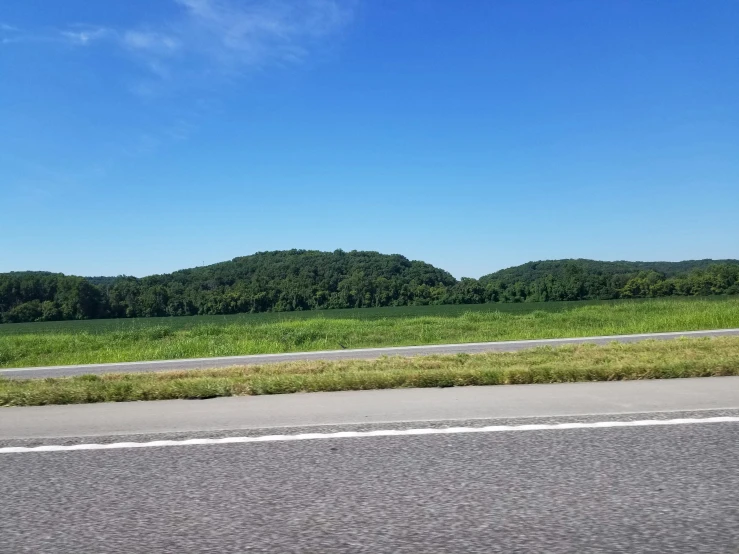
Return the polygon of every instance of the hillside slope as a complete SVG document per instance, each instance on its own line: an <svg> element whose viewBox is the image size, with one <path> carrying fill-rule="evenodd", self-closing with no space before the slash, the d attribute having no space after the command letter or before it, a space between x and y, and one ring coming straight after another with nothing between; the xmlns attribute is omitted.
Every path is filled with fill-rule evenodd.
<svg viewBox="0 0 739 554"><path fill-rule="evenodd" d="M602 262L591 260L558 260L534 262L496 272L477 279L456 280L450 273L420 261L412 261L400 255L386 255L375 252L290 250L258 253L211 265L140 278L122 276L86 278L46 272L17 272L0 274L0 320L5 323L113 317L137 317L226 314L256 312L440 304L472 304L488 302L524 302L652 297L678 295L739 294L739 260L703 260L679 262Z"/></svg>
<svg viewBox="0 0 739 554"><path fill-rule="evenodd" d="M533 262L509 268L481 277L479 282L487 290L499 291L496 297L490 300L517 301L536 301L627 298L633 297L708 294L734 294L739 292L736 286L736 278L739 260L692 260L676 262L633 262L623 261L607 262L584 259L566 259Z"/></svg>
<svg viewBox="0 0 739 554"><path fill-rule="evenodd" d="M739 264L739 260L714 260L710 259L681 261L677 262L607 261L601 261L586 259L562 259L560 260L548 260L532 262L504 269L481 277L481 281L494 279L503 280L522 280L530 282L547 275L561 276L566 274L576 267L580 271L587 274L602 275L634 274L643 271L653 271L661 274L669 278L698 269L705 269L710 266L724 264Z"/></svg>
<svg viewBox="0 0 739 554"><path fill-rule="evenodd" d="M452 275L427 263L409 260L401 255L386 255L375 252L328 252L292 250L259 253L211 265L140 278L122 276L116 278L96 277L87 279L43 272L28 272L0 275L0 311L5 322L106 317L140 317L298 310L439 303L457 282ZM77 299L68 291L79 291Z"/></svg>

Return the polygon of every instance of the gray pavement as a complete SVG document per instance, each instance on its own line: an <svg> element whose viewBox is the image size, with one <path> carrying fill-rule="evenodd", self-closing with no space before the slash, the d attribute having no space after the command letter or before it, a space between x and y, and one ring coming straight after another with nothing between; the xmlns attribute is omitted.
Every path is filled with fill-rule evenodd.
<svg viewBox="0 0 739 554"><path fill-rule="evenodd" d="M0 552L17 553L197 552L406 553L490 552L573 553L736 553L739 542L739 470L739 424L727 423L656 428L594 429L478 435L387 437L241 445L197 446L110 451L15 454L3 455L0 488L3 492ZM460 425L476 425L476 420L456 422Z"/></svg>
<svg viewBox="0 0 739 554"><path fill-rule="evenodd" d="M0 408L0 439L111 435L169 433L307 426L367 424L600 414L604 415L655 412L713 410L739 408L739 377L714 377L708 378L502 386L331 392L283 395L219 398L204 400L176 400L59 406Z"/></svg>
<svg viewBox="0 0 739 554"><path fill-rule="evenodd" d="M57 366L0 369L0 377L13 378L36 378L59 377L86 374L98 374L116 372L150 372L172 370L208 369L238 365L261 364L309 360L375 359L384 356L409 356L443 354L498 352L509 352L544 346L558 346L568 344L596 344L603 345L615 341L625 343L646 340L672 340L683 337L702 337L739 336L739 329L723 329L721 330L693 331L553 339L452 344L360 349L287 353L172 360Z"/></svg>
<svg viewBox="0 0 739 554"><path fill-rule="evenodd" d="M87 451L1 453L0 552L91 553L124 552L323 552L420 553L444 552L619 553L733 553L739 551L739 422L662 426L535 430L498 433L349 438L243 444L191 445ZM739 416L739 377L680 380L381 391L211 400L0 409L0 446L114 442L272 434L501 424L624 421Z"/></svg>

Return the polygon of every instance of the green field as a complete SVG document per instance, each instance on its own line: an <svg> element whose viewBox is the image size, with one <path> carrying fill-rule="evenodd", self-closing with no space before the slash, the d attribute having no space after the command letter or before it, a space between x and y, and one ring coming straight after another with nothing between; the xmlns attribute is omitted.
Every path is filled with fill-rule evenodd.
<svg viewBox="0 0 739 554"><path fill-rule="evenodd" d="M485 313L496 312L516 314L525 314L537 311L559 312L589 305L610 305L624 301L586 301L531 303L502 303L392 307L253 313L226 315L135 318L125 319L93 319L87 320L8 324L0 325L0 336L14 334L76 333L80 332L95 333L104 333L154 327L166 327L172 330L188 329L205 325L225 326L237 324L250 325L311 319L344 319L373 320L391 318L409 318L429 316L448 317L458 317L468 313ZM719 300L725 297L712 297L707 300Z"/></svg>
<svg viewBox="0 0 739 554"><path fill-rule="evenodd" d="M300 312L226 316L117 320L100 320L4 325L0 326L0 367L18 367L188 358L349 348L605 335L651 332L729 328L739 328L739 297L689 298L583 303L491 304L471 306L441 306Z"/></svg>
<svg viewBox="0 0 739 554"><path fill-rule="evenodd" d="M739 375L739 337L723 337L712 339L682 339L670 341L646 341L628 344L614 343L604 346L586 345L540 348L510 353L467 354L403 358L389 357L373 360L308 361L196 371L91 375L52 379L0 379L0 406L23 406L101 402L208 398L225 396L412 387L436 387L646 379L723 376Z"/></svg>

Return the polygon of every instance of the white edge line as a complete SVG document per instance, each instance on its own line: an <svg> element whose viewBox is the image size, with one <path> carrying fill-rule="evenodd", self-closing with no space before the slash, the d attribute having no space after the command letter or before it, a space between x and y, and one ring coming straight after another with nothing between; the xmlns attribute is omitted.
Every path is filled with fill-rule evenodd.
<svg viewBox="0 0 739 554"><path fill-rule="evenodd" d="M490 347L531 344L532 346L565 343L585 343L605 340L620 341L624 339L644 339L665 337L680 338L684 336L703 335L709 337L726 335L739 334L739 328L685 331L582 337L479 342L400 346L388 347L294 352L278 353L251 354L231 356L126 362L114 362L95 364L85 364L54 366L45 366L13 368L0 368L0 373L26 371L88 369L122 366L153 365L175 365L189 363L203 363L232 361L236 364L246 362L250 359L281 357L309 357L340 353L346 355L357 353L375 352L382 356L384 352L391 353L398 351L428 349L445 349L479 347Z"/></svg>
<svg viewBox="0 0 739 554"><path fill-rule="evenodd" d="M725 412L739 410L738 405L705 408L683 409L661 409L630 411L565 413L532 415L512 415L496 417L489 416L465 417L464 421L487 421L495 419L518 420L526 420L548 418L579 418L601 416L624 416L660 414L716 412ZM67 439L71 437L82 438L92 438L100 436L122 436L175 433L180 434L188 432L226 432L224 428L179 430L175 429L152 429L134 432L128 431L114 431L71 435L67 434L52 434L44 436L0 436L0 442L27 440L48 440ZM410 420L381 420L345 421L340 424L349 426L368 425L394 425L414 423L423 424L445 423L451 420L448 418L422 418ZM335 427L339 424L335 422L296 425L286 424L276 425L266 427L275 430L305 427L316 428ZM86 407L92 404L78 404L76 405L58 405L19 407L24 409ZM247 432L266 428L258 426L242 426L227 430ZM221 399L237 399L246 397L224 397ZM613 381L609 384L624 383L628 381ZM398 391L401 389L384 389L384 391ZM679 381L679 377L668 381ZM739 379L739 377L731 376L730 379ZM564 383L580 385L584 383ZM351 392L370 392L368 391L347 391ZM719 379L724 377L714 377L711 379ZM105 403L109 406L115 403Z"/></svg>
<svg viewBox="0 0 739 554"><path fill-rule="evenodd" d="M739 417L729 416L707 418L690 418L663 420L615 421L545 424L504 425L478 427L457 427L362 431L348 431L329 433L311 433L286 435L245 436L217 438L199 438L180 440L167 440L144 442L129 442L102 444L50 445L32 447L0 447L0 454L102 450L113 450L181 446L237 444L300 441L330 439L384 437L430 435L467 434L532 431L586 429L664 426L717 423L739 423Z"/></svg>

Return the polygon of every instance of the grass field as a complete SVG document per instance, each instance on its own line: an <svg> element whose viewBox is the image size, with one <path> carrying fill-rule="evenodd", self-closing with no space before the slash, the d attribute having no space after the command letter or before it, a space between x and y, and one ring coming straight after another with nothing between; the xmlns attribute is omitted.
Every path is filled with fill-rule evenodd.
<svg viewBox="0 0 739 554"><path fill-rule="evenodd" d="M219 397L223 396L410 387L434 387L594 381L739 375L739 336L709 339L680 339L672 341L649 341L627 344L613 343L606 346L584 345L534 349L512 353L440 356L326 362L318 361L239 367L204 371L91 375L54 379L20 380L0 379L0 406L10 406Z"/></svg>
<svg viewBox="0 0 739 554"><path fill-rule="evenodd" d="M188 358L331 349L429 344L605 335L651 332L712 329L739 327L739 297L718 298L677 298L649 300L584 303L494 304L471 306L441 306L226 316L121 320L103 320L28 324L0 325L0 367L18 367Z"/></svg>
<svg viewBox="0 0 739 554"><path fill-rule="evenodd" d="M496 312L516 314L524 314L536 311L557 312L590 305L610 305L621 301L583 301L579 302L517 303L504 303L469 305L414 306L350 309L322 310L203 316L166 317L88 320L11 324L0 325L0 336L12 334L21 334L76 333L80 332L95 333L104 333L163 326L173 330L188 329L205 325L224 326L239 324L253 325L311 319L346 319L369 320L436 316L443 317L458 317L467 313L485 313ZM722 297L711 297L716 300Z"/></svg>

